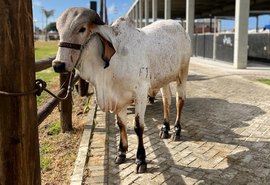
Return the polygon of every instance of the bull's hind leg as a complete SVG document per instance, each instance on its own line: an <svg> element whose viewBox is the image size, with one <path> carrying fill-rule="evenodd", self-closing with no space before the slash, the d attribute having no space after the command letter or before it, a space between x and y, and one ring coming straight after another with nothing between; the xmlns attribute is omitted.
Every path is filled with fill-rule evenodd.
<svg viewBox="0 0 270 185"><path fill-rule="evenodd" d="M170 114L171 96L171 92L169 84L161 88L162 99L163 101L163 106L164 118L163 125L160 131L160 135L159 133L160 138L165 139L169 138L170 137L169 133L170 129Z"/></svg>
<svg viewBox="0 0 270 185"><path fill-rule="evenodd" d="M124 163L126 159L126 153L128 149L127 131L126 128L127 118L127 114L126 110L127 110L126 108L121 111L121 112L117 114L117 125L119 126L120 134L120 138L119 147L117 155L115 159L115 163L118 164Z"/></svg>
<svg viewBox="0 0 270 185"><path fill-rule="evenodd" d="M184 103L186 96L186 84L187 78L188 68L182 68L180 77L179 78L177 81L176 101L176 119L174 127L174 131L171 138L174 141L178 141L180 140L181 130L181 115L184 104Z"/></svg>

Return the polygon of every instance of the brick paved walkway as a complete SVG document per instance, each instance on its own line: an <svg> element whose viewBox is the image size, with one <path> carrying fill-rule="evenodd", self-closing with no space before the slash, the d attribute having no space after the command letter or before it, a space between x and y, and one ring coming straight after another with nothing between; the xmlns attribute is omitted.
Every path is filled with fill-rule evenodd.
<svg viewBox="0 0 270 185"><path fill-rule="evenodd" d="M105 114L98 109L95 128L91 144L90 158L85 170L85 184L149 184L153 185L158 184L185 184L189 185L196 184L225 184L230 184L234 185L245 184L251 185L270 184L270 88L266 86L250 80L262 76L270 76L270 72L251 70L241 71L200 63L195 58L191 64L189 78L187 86L187 100L183 112L182 123L185 127L182 131L182 142L172 142L168 139L163 141L158 135L163 119L161 98L158 94L155 104L147 106L144 140L148 163L148 172L144 174L135 174L135 156L137 145L137 139L133 130L134 106L129 107L129 120L128 131L129 149L126 163L119 165L113 164L119 141L119 134L112 114ZM175 99L172 100L172 124L175 117Z"/></svg>

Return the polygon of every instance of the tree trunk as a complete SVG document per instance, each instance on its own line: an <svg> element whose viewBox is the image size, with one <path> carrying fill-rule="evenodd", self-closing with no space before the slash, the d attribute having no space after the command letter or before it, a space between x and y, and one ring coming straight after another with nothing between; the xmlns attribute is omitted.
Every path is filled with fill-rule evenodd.
<svg viewBox="0 0 270 185"><path fill-rule="evenodd" d="M48 32L47 28L48 22L48 17L46 17L45 31L45 40L47 43L48 39Z"/></svg>
<svg viewBox="0 0 270 185"><path fill-rule="evenodd" d="M40 176L40 168L39 149L38 136L37 113L36 97L34 93L20 96L14 96L0 95L0 178L0 185L37 185L41 183ZM35 70L34 47L33 33L32 0L0 0L0 24L1 22L0 31L0 91L11 92L15 93L33 91L35 88Z"/></svg>

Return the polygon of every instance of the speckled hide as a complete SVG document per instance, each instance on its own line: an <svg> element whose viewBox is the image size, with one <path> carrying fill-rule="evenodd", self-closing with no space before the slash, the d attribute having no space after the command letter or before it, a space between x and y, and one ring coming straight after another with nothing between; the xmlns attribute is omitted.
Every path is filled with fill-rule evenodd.
<svg viewBox="0 0 270 185"><path fill-rule="evenodd" d="M132 99L139 95L141 91L144 91L143 96L145 96L145 91L148 91L149 88L154 89L158 89L173 81L180 80L180 73L188 70L189 60L191 53L190 39L183 28L177 21L169 20L158 21L141 29L135 28L133 21L126 17L121 17L110 27L106 26L100 26L95 30L103 35L109 40L111 40L116 50L115 54L110 61L110 66L108 70L112 72L111 76L108 75L110 79L115 80L114 86L120 82L119 86L110 99L116 99L111 103L107 103L107 100L101 100L101 107L105 110L109 110L114 111L122 108L126 103L130 103ZM120 99L122 100L116 100L117 94L121 94ZM129 92L122 93L125 88ZM127 102L124 102L123 97L127 98ZM113 107L108 107L109 104ZM106 95L102 95L103 98Z"/></svg>
<svg viewBox="0 0 270 185"><path fill-rule="evenodd" d="M134 26L134 22L127 17L122 17L110 26L104 25L98 16L94 11L84 8L72 8L65 11L57 21L57 26L60 36L60 46L56 58L52 63L56 71L72 71L75 67L78 71L81 77L92 83L95 87L97 102L100 108L104 111L109 111L114 112L117 116L117 122L120 128L121 136L119 147L119 153L116 162L121 164L124 160L128 145L126 133L127 115L127 106L133 103L135 104L135 116L134 127L135 131L138 136L139 145L136 159L137 167L137 172L145 172L146 168L145 155L142 138L144 123L144 116L147 103L147 96L148 92L156 92L160 87L163 98L164 112L164 123L166 127L161 137L166 139L168 136L169 110L171 98L169 83L175 81L177 85L176 101L177 103L177 118L175 126L178 130L180 138L180 117L182 108L184 104L188 71L189 61L191 54L191 45L189 37L178 21L164 20L155 22L147 26L142 29L138 29ZM72 49L68 43L82 46L80 50Z"/></svg>

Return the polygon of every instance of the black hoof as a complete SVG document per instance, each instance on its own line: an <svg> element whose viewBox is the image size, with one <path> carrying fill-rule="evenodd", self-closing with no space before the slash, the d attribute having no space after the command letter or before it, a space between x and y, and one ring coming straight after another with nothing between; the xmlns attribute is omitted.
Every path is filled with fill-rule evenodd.
<svg viewBox="0 0 270 185"><path fill-rule="evenodd" d="M170 133L169 135L170 128L169 123L165 121L164 121L163 125L160 131L159 136L161 139L166 139L170 138Z"/></svg>
<svg viewBox="0 0 270 185"><path fill-rule="evenodd" d="M145 173L147 170L147 163L145 162L141 162L143 161L136 160L136 164L137 164L135 171L137 174L140 173Z"/></svg>
<svg viewBox="0 0 270 185"><path fill-rule="evenodd" d="M179 134L175 133L173 133L171 137L171 140L174 141L180 141L180 132Z"/></svg>
<svg viewBox="0 0 270 185"><path fill-rule="evenodd" d="M175 128L174 126L174 131L171 138L172 141L180 141L181 129L181 127L176 126Z"/></svg>
<svg viewBox="0 0 270 185"><path fill-rule="evenodd" d="M115 164L120 164L124 163L126 159L126 155L122 154L118 155L117 155L115 159Z"/></svg>
<svg viewBox="0 0 270 185"><path fill-rule="evenodd" d="M170 138L170 135L168 131L165 131L161 130L159 134L159 137L162 139L166 139Z"/></svg>
<svg viewBox="0 0 270 185"><path fill-rule="evenodd" d="M155 97L148 96L148 100L150 104L154 104L155 98Z"/></svg>

